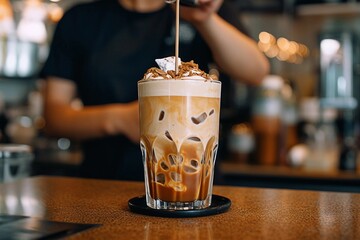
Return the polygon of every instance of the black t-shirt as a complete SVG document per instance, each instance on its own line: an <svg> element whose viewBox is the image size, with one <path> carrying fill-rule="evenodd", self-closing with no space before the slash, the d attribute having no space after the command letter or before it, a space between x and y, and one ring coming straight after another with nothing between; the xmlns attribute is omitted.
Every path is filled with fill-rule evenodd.
<svg viewBox="0 0 360 240"><path fill-rule="evenodd" d="M174 55L175 49L175 17L174 12L168 4L160 10L148 13L133 12L125 9L115 0L101 0L93 2L80 4L68 10L56 27L48 58L41 73L42 77L51 76L56 76L74 81L77 87L78 95L83 102L85 106L113 103L127 103L137 99L137 81L141 79L148 68L156 66L155 59ZM116 136L89 140L83 143L84 157L83 168L83 176L89 177L134 180L143 180L143 168L139 145L131 143L125 136ZM210 50L196 30L188 22L180 21L180 36L179 57L184 61L194 60L203 70L208 71L208 67L213 61ZM219 12L220 16L242 31L245 31L239 21L238 13L225 1ZM222 75L221 79L224 84L227 78Z"/></svg>

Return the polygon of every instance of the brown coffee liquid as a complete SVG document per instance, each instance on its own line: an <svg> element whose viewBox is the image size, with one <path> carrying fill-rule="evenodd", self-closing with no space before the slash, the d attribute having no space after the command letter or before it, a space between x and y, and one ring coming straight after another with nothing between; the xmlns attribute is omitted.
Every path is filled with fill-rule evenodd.
<svg viewBox="0 0 360 240"><path fill-rule="evenodd" d="M141 128L141 147L143 154L144 165L147 172L148 179L146 180L150 189L150 194L153 199L158 199L169 202L185 202L206 199L211 192L214 167L218 143L219 119L220 103L219 98L198 97L190 96L149 96L139 98L140 108Z"/></svg>
<svg viewBox="0 0 360 240"><path fill-rule="evenodd" d="M277 161L279 148L280 128L280 119L277 117L253 116L252 120L252 124L255 135L256 146L255 153L255 161L263 165L275 165Z"/></svg>

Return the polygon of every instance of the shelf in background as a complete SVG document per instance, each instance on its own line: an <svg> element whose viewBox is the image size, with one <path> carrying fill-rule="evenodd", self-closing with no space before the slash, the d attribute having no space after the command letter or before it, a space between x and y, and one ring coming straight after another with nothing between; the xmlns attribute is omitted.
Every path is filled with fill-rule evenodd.
<svg viewBox="0 0 360 240"><path fill-rule="evenodd" d="M316 4L312 4L300 5L296 7L296 15L301 16L313 16L320 15L318 16L329 15L359 15L360 11L360 3L354 3L351 2L347 3L330 3Z"/></svg>
<svg viewBox="0 0 360 240"><path fill-rule="evenodd" d="M355 192L360 193L360 175L359 168L357 172L331 171L321 171L298 169L282 166L271 166L249 165L230 162L219 162L219 172L221 176L222 183L228 185L273 188L281 188L303 190L333 191L340 192Z"/></svg>
<svg viewBox="0 0 360 240"><path fill-rule="evenodd" d="M33 90L36 89L36 79L31 79L5 78L1 78L0 76L0 96L2 100L9 104L16 105L22 104L27 101L28 93Z"/></svg>

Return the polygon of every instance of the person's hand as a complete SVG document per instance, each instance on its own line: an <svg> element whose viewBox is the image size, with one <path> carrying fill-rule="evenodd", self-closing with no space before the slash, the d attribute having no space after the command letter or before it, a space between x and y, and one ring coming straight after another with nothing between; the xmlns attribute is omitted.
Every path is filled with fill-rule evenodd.
<svg viewBox="0 0 360 240"><path fill-rule="evenodd" d="M180 16L181 18L194 24L200 24L208 19L210 16L218 11L223 2L223 0L199 0L199 5L195 7L192 7L180 6Z"/></svg>
<svg viewBox="0 0 360 240"><path fill-rule="evenodd" d="M122 118L123 124L123 134L129 138L132 142L138 143L140 140L140 135L139 114L139 105L137 101L125 105L123 114Z"/></svg>
<svg viewBox="0 0 360 240"><path fill-rule="evenodd" d="M113 104L108 106L108 111L110 117L108 119L108 132L110 135L123 134L133 142L137 144L140 140L139 113L139 106L137 101L126 104Z"/></svg>

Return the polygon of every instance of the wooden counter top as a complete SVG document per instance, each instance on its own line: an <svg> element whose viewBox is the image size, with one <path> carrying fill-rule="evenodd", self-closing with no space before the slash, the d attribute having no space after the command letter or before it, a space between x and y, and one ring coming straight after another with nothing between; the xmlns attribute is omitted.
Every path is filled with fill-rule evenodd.
<svg viewBox="0 0 360 240"><path fill-rule="evenodd" d="M238 187L214 186L214 193L232 199L232 205L229 211L225 213L206 217L192 218L165 218L146 216L133 213L129 211L127 203L130 198L144 194L144 185L140 182L131 182L83 179L60 177L43 177L30 178L10 183L0 184L0 213L5 214L30 216L55 221L95 224L103 225L74 235L69 239L190 239L194 240L203 239L346 239L360 239L360 194L291 190L282 190Z"/></svg>

